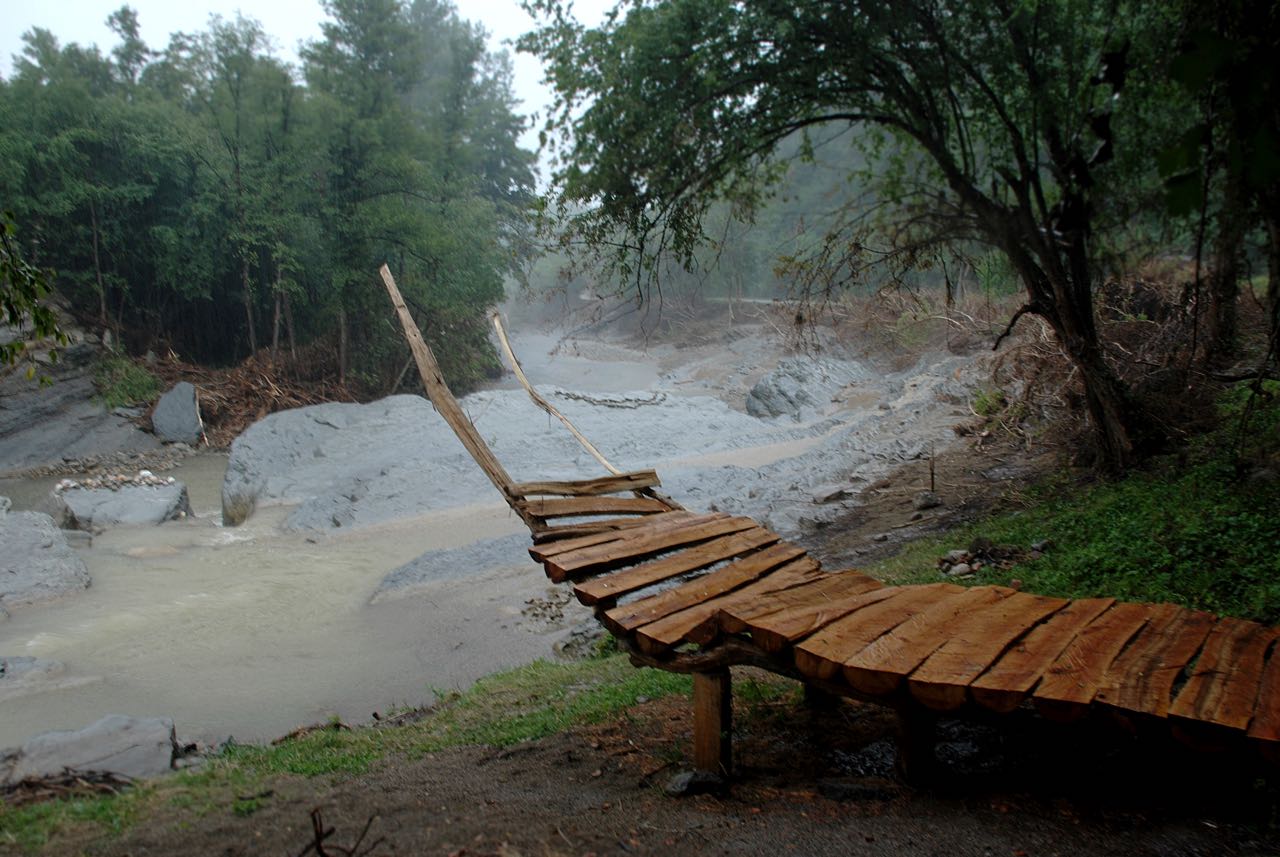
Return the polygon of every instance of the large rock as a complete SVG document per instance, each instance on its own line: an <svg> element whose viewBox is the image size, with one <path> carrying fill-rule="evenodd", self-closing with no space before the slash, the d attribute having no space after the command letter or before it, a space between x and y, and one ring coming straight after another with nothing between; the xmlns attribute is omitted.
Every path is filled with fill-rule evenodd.
<svg viewBox="0 0 1280 857"><path fill-rule="evenodd" d="M762 418L789 416L797 420L810 416L820 415L830 408L834 395L850 383L872 379L870 372L858 362L797 356L781 359L775 369L756 383L747 395L746 410L750 415Z"/></svg>
<svg viewBox="0 0 1280 857"><path fill-rule="evenodd" d="M124 525L154 525L192 515L186 486L179 481L164 485L127 485L117 488L72 488L50 494L43 507L61 528L73 530L98 531L108 527Z"/></svg>
<svg viewBox="0 0 1280 857"><path fill-rule="evenodd" d="M0 783L11 785L26 780L60 775L67 771L78 773L111 773L136 779L157 776L172 770L175 757L179 751L173 722L166 718L138 718L119 715L109 715L79 731L59 731L44 733L29 740L20 747L4 751L0 756Z"/></svg>
<svg viewBox="0 0 1280 857"><path fill-rule="evenodd" d="M193 444L198 443L203 433L203 424L200 415L195 386L184 381L178 383L159 399L152 414L152 424L155 435L163 441Z"/></svg>
<svg viewBox="0 0 1280 857"><path fill-rule="evenodd" d="M4 610L53 599L68 593L90 586L90 577L83 561L67 543L62 533L47 514L36 512L0 512L0 615Z"/></svg>
<svg viewBox="0 0 1280 857"><path fill-rule="evenodd" d="M474 576L477 572L509 566L523 566L530 542L528 534L523 531L506 536L481 540L461 547L429 551L388 573L370 601L375 603L401 595L405 595L432 584Z"/></svg>

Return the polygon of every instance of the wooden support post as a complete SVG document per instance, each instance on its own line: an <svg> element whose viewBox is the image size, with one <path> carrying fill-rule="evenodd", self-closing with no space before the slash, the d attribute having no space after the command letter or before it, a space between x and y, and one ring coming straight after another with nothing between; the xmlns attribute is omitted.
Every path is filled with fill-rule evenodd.
<svg viewBox="0 0 1280 857"><path fill-rule="evenodd" d="M732 727L732 695L730 670L726 667L704 672L695 672L693 678L694 740L694 762L696 770L722 777L728 777L732 769L731 731Z"/></svg>
<svg viewBox="0 0 1280 857"><path fill-rule="evenodd" d="M937 713L915 703L909 702L897 707L900 729L897 744L897 769L904 781L912 785L925 785L931 782L937 775L936 739Z"/></svg>

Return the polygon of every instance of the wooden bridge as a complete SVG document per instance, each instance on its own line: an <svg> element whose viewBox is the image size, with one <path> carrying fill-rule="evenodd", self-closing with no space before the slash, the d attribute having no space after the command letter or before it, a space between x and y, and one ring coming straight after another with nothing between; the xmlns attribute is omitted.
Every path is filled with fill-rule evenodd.
<svg viewBox="0 0 1280 857"><path fill-rule="evenodd" d="M1187 742L1254 752L1280 765L1280 629L1167 604L1123 603L1110 598L1066 599L1045 597L996 586L963 587L948 583L890 587L855 571L827 572L801 548L745 517L690 512L662 494L655 471L620 473L578 435L612 475L587 481L513 482L455 402L385 266L382 272L434 404L534 536L530 553L554 583L566 583L631 654L634 663L694 674L694 762L702 770L726 775L731 767L730 666L750 664L801 680L819 691L894 706L907 727L899 758L908 774L928 767L932 758L932 720L940 712L1008 713L1028 703L1050 720L1074 720L1099 709L1149 725L1165 725ZM532 390L507 346L508 356L525 387L548 412L564 419Z"/></svg>

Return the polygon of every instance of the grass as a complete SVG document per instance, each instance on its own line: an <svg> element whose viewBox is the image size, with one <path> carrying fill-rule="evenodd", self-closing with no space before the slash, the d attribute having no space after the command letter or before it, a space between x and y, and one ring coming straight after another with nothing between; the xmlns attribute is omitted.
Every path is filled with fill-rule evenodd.
<svg viewBox="0 0 1280 857"><path fill-rule="evenodd" d="M1026 591L1065 597L1110 596L1126 600L1163 601L1280 625L1280 545L1280 479L1252 477L1250 462L1266 461L1280 444L1280 397L1273 395L1252 409L1253 418L1242 438L1237 418L1244 410L1239 392L1224 400L1224 426L1179 456L1158 461L1120 481L1079 486L1061 475L1032 490L1027 509L990 518L908 546L903 552L872 567L870 572L892 582L937 581L936 560L949 550L967 548L976 537L1024 548L1046 538L1054 544L1040 559L1021 562L1009 569L985 568L968 583L1005 584L1018 580ZM1241 467L1237 454L1242 445L1249 455Z"/></svg>
<svg viewBox="0 0 1280 857"><path fill-rule="evenodd" d="M501 747L550 735L576 725L597 722L624 712L643 699L691 693L690 677L632 667L624 654L608 654L576 663L537 662L482 679L465 692L447 694L421 721L402 726L352 729L320 728L272 746L231 744L199 769L148 783L118 795L53 801L13 809L0 802L0 851L11 845L26 853L37 853L50 839L68 837L96 839L119 835L133 824L159 813L180 824L182 815L204 816L214 812L248 817L270 803L282 778L353 777L368 771L387 756L399 753L415 756L456 746L479 744Z"/></svg>
<svg viewBox="0 0 1280 857"><path fill-rule="evenodd" d="M121 356L114 356L101 361L95 374L95 384L100 399L108 410L120 407L149 403L158 397L161 391L161 382L147 370L132 360Z"/></svg>

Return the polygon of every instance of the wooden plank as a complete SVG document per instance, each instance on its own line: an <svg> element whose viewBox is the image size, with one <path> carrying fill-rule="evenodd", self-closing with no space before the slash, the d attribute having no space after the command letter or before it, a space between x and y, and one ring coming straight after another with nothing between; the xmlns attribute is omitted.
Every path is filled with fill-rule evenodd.
<svg viewBox="0 0 1280 857"><path fill-rule="evenodd" d="M511 487L515 496L525 498L542 495L581 497L620 493L627 491L660 486L661 484L656 471L649 469L584 480L568 481L537 481L514 483Z"/></svg>
<svg viewBox="0 0 1280 857"><path fill-rule="evenodd" d="M891 588L859 572L845 572L838 574L826 574L809 584L786 591L767 601L740 605L730 610L721 610L718 615L719 631L726 633L749 633L755 643L768 652L777 653L842 617L876 600L881 600L891 594ZM877 591L878 596L868 600L865 595Z"/></svg>
<svg viewBox="0 0 1280 857"><path fill-rule="evenodd" d="M1225 616L1217 622L1205 643L1187 681L1169 708L1168 717L1219 726L1241 731L1247 730L1254 711L1268 649L1280 633L1280 629L1267 627L1258 623Z"/></svg>
<svg viewBox="0 0 1280 857"><path fill-rule="evenodd" d="M548 546L556 540L565 540L595 534L607 533L649 524L651 517L630 517L551 526L544 525L533 530L534 547Z"/></svg>
<svg viewBox="0 0 1280 857"><path fill-rule="evenodd" d="M1110 665L1099 684L1095 700L1110 707L1164 718L1168 714L1174 681L1199 650L1216 620L1214 614L1182 608L1168 603L1154 606L1151 618L1128 647Z"/></svg>
<svg viewBox="0 0 1280 857"><path fill-rule="evenodd" d="M580 602L588 606L615 600L621 596L693 571L710 566L779 541L778 535L761 528L754 528L698 545L666 557L575 585L574 592Z"/></svg>
<svg viewBox="0 0 1280 857"><path fill-rule="evenodd" d="M958 628L962 630L975 613L981 613L989 606L1014 594L1014 590L1001 587L982 586L962 590L918 612L869 645L846 658L843 667L844 677L851 686L862 693L878 696L894 692L905 677L910 674L949 639Z"/></svg>
<svg viewBox="0 0 1280 857"><path fill-rule="evenodd" d="M1082 715L1094 698L1100 682L1113 661L1149 620L1153 610L1152 604L1117 603L1079 632L1059 657L1047 668L1033 694L1033 699L1041 712L1052 719L1069 720Z"/></svg>
<svg viewBox="0 0 1280 857"><path fill-rule="evenodd" d="M693 673L693 701L694 741L693 756L695 769L722 777L728 777L732 770L732 744L731 740L732 722L731 676L728 667L713 671Z"/></svg>
<svg viewBox="0 0 1280 857"><path fill-rule="evenodd" d="M513 504L516 496L511 478L454 397L445 380L433 352L426 344L417 325L408 309L388 267L385 263L380 269L380 274L401 324L424 386L432 403L465 448L508 503L528 523L533 523Z"/></svg>
<svg viewBox="0 0 1280 857"><path fill-rule="evenodd" d="M668 590L615 607L605 612L602 619L607 628L617 634L625 634L677 612L682 611L745 585L782 566L805 555L803 549L795 545L783 542L731 563L711 573Z"/></svg>
<svg viewBox="0 0 1280 857"><path fill-rule="evenodd" d="M1273 645L1268 654L1255 706L1255 712L1250 725L1248 735L1256 743L1263 754L1274 763L1280 764L1280 646Z"/></svg>
<svg viewBox="0 0 1280 857"><path fill-rule="evenodd" d="M652 655L662 654L672 647L690 640L687 634L723 606L754 599L771 597L773 593L810 581L819 573L819 563L807 556L802 556L751 584L672 614L642 627L636 632L635 641L640 650Z"/></svg>
<svg viewBox="0 0 1280 857"><path fill-rule="evenodd" d="M1069 600L1014 592L1006 598L962 617L950 630L948 638L908 678L908 688L915 699L931 709L945 711L958 709L967 701L967 687L992 664L1012 643L1049 616L1067 605Z"/></svg>
<svg viewBox="0 0 1280 857"><path fill-rule="evenodd" d="M585 547L603 544L627 537L627 533L609 531L556 541L551 543L535 545L528 550L534 560L541 562L555 556ZM697 518L701 520L714 520L725 516L717 514L698 516L682 510L661 515L649 516L641 522L646 531L655 531L660 528L674 525Z"/></svg>
<svg viewBox="0 0 1280 857"><path fill-rule="evenodd" d="M1023 638L1015 642L991 667L969 686L969 693L980 705L1000 713L1010 713L1022 702L1041 679L1043 673L1052 665L1080 631L1116 602L1111 598L1093 598L1072 601Z"/></svg>
<svg viewBox="0 0 1280 857"><path fill-rule="evenodd" d="M914 615L942 599L960 592L962 588L953 584L934 584L894 587L889 597L877 598L878 592L865 593L866 603L849 614L832 622L796 645L793 651L797 668L806 676L824 680L833 680L840 674L845 660Z"/></svg>
<svg viewBox="0 0 1280 857"><path fill-rule="evenodd" d="M559 554L542 562L548 576L554 583L562 582L570 577L605 571L634 563L653 555L710 540L716 537L757 527L754 521L745 517L727 517L719 519L705 520L694 519L654 530L646 527L622 531L622 537L616 541Z"/></svg>
<svg viewBox="0 0 1280 857"><path fill-rule="evenodd" d="M518 501L529 514L542 519L565 517L577 517L627 514L650 515L672 511L670 507L662 501L650 498L630 497L594 496L553 499L537 499Z"/></svg>

